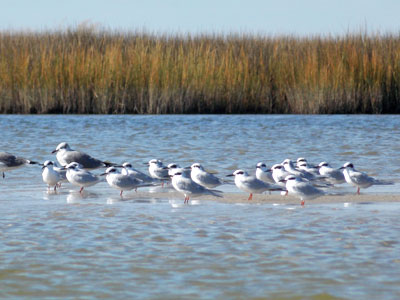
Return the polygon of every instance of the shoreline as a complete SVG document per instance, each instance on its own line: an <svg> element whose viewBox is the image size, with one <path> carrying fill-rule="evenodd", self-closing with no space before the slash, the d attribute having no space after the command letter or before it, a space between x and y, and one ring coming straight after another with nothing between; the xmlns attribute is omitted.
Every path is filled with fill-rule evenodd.
<svg viewBox="0 0 400 300"><path fill-rule="evenodd" d="M207 201L212 201L224 203L239 204L259 204L263 203L270 204L300 204L301 200L298 198L290 195L284 196L277 194L253 194L253 199L249 201L248 198L248 194L242 193L224 193L222 198L206 195L192 198L188 201L196 200ZM363 194L359 195L353 194L345 194L343 195L327 195L311 200L306 200L304 204L318 204L341 203L362 203L369 202L373 203L394 202L400 202L400 195L392 194ZM129 198L136 198L140 197L145 198L162 198L170 200L175 200L182 199L182 204L184 200L184 196L177 192L170 192L166 193L158 192L151 193L141 192L134 194L129 194Z"/></svg>

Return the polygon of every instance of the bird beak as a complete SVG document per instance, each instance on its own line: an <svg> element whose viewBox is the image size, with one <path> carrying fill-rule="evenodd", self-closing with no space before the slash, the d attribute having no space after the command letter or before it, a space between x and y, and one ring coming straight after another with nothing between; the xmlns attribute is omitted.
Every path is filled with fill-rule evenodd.
<svg viewBox="0 0 400 300"><path fill-rule="evenodd" d="M270 169L266 170L266 172L273 172L271 171L273 170Z"/></svg>
<svg viewBox="0 0 400 300"><path fill-rule="evenodd" d="M175 175L169 175L170 179L171 178Z"/></svg>
<svg viewBox="0 0 400 300"><path fill-rule="evenodd" d="M42 170L47 167L43 165L42 166Z"/></svg>
<svg viewBox="0 0 400 300"><path fill-rule="evenodd" d="M228 174L230 175L226 175L226 177L236 176L233 174Z"/></svg>
<svg viewBox="0 0 400 300"><path fill-rule="evenodd" d="M188 167L184 167L185 170L191 170L191 167L189 165Z"/></svg>
<svg viewBox="0 0 400 300"><path fill-rule="evenodd" d="M170 169L168 167L165 167L161 168L165 170L166 169Z"/></svg>
<svg viewBox="0 0 400 300"><path fill-rule="evenodd" d="M149 166L151 164L147 163L145 163L143 164Z"/></svg>
<svg viewBox="0 0 400 300"><path fill-rule="evenodd" d="M288 181L284 179L278 181L281 182L286 183Z"/></svg>
<svg viewBox="0 0 400 300"><path fill-rule="evenodd" d="M345 167L343 166L338 169L345 169Z"/></svg>
<svg viewBox="0 0 400 300"><path fill-rule="evenodd" d="M103 176L107 174L108 173L101 173L100 176Z"/></svg>
<svg viewBox="0 0 400 300"><path fill-rule="evenodd" d="M53 150L51 153L53 154L59 151L57 150Z"/></svg>

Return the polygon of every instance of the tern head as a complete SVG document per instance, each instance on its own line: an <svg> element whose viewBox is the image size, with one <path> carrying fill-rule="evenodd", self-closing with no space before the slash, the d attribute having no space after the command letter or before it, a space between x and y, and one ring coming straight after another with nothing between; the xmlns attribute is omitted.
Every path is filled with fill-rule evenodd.
<svg viewBox="0 0 400 300"><path fill-rule="evenodd" d="M49 166L53 166L55 164L52 162L53 161L47 160L43 163L42 169L43 169Z"/></svg>
<svg viewBox="0 0 400 300"><path fill-rule="evenodd" d="M57 146L55 150L52 151L52 153L55 153L63 149L70 150L71 150L71 149L68 144L69 143L63 142L61 143Z"/></svg>
<svg viewBox="0 0 400 300"><path fill-rule="evenodd" d="M279 170L283 169L283 166L280 164L276 164L272 166L271 168L272 172L274 170Z"/></svg>
<svg viewBox="0 0 400 300"><path fill-rule="evenodd" d="M196 163L192 164L190 168L193 170L194 169L204 170L201 164L199 163Z"/></svg>
<svg viewBox="0 0 400 300"><path fill-rule="evenodd" d="M260 169L265 172L271 172L272 170L267 168L266 164L262 162L259 162L258 164L257 162L256 169Z"/></svg>
<svg viewBox="0 0 400 300"><path fill-rule="evenodd" d="M354 165L350 162L346 162L340 169L348 169L346 168L354 169Z"/></svg>
<svg viewBox="0 0 400 300"><path fill-rule="evenodd" d="M172 169L180 168L180 166L179 165L175 163L170 163L172 164L168 164L167 168L171 170Z"/></svg>
<svg viewBox="0 0 400 300"><path fill-rule="evenodd" d="M175 178L184 176L184 173L181 168L175 168L177 169L173 169L172 171L169 175L169 177L173 178L174 176Z"/></svg>
<svg viewBox="0 0 400 300"><path fill-rule="evenodd" d="M110 174L116 174L118 172L116 168L114 167L111 167L107 168L105 172L99 175L102 176Z"/></svg>
<svg viewBox="0 0 400 300"><path fill-rule="evenodd" d="M293 162L289 159L285 159L282 163L282 165L287 165L287 164L291 165L292 163Z"/></svg>
<svg viewBox="0 0 400 300"><path fill-rule="evenodd" d="M122 167L127 168L132 168L132 164L128 162L124 162L122 165Z"/></svg>
<svg viewBox="0 0 400 300"><path fill-rule="evenodd" d="M328 163L324 161L325 162L321 162L318 166L318 168L325 167L329 167L329 164Z"/></svg>
<svg viewBox="0 0 400 300"><path fill-rule="evenodd" d="M238 170L234 171L232 174L226 175L229 176L247 176L248 174L248 173L242 170Z"/></svg>
<svg viewBox="0 0 400 300"><path fill-rule="evenodd" d="M296 162L297 162L297 164L305 162L307 162L307 160L303 157L299 157Z"/></svg>
<svg viewBox="0 0 400 300"><path fill-rule="evenodd" d="M151 159L147 164L147 165L152 166L152 165L160 167L162 166L162 161L158 159Z"/></svg>
<svg viewBox="0 0 400 300"><path fill-rule="evenodd" d="M297 177L293 175L289 175L285 177L286 178L279 181L281 182L296 181L297 179Z"/></svg>
<svg viewBox="0 0 400 300"><path fill-rule="evenodd" d="M83 168L82 167L82 165L76 162L72 162L65 166L65 169L75 169L75 170Z"/></svg>

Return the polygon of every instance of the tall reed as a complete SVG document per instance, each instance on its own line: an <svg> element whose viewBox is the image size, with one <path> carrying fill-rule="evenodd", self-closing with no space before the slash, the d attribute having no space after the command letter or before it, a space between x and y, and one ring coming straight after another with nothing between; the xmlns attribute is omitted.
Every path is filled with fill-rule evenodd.
<svg viewBox="0 0 400 300"><path fill-rule="evenodd" d="M6 31L0 32L0 113L180 113L400 113L400 34L369 35L365 33L351 34L344 36L317 36L309 37L279 36L275 37L246 34L216 35L156 35L143 32L121 32L80 27L66 30L41 32L24 32Z"/></svg>

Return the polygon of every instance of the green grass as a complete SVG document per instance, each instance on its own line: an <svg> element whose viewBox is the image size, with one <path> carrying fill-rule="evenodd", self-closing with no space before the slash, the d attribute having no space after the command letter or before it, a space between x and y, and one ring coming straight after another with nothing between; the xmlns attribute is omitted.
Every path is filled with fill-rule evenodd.
<svg viewBox="0 0 400 300"><path fill-rule="evenodd" d="M141 114L184 113L400 113L400 34L374 34L358 33L341 36L314 36L310 37L280 36L274 37L248 34L216 35L154 35L143 32L121 32L77 27L67 30L39 32L0 31L0 113L137 113Z"/></svg>

